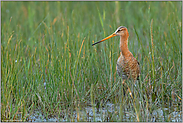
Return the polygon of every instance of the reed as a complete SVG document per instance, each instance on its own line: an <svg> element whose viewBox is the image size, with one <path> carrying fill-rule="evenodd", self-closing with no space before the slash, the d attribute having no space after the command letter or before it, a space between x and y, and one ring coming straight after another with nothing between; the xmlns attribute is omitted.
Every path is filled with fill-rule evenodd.
<svg viewBox="0 0 183 123"><path fill-rule="evenodd" d="M106 114L101 121L155 121L172 121L174 109L178 112L182 112L182 26L181 1L155 2L124 2L120 1L116 2L63 2L59 1L51 2L10 2L2 1L1 4L1 84L1 121L13 121L17 120L26 121L30 121L30 117L37 108L44 115L43 119L48 119L55 116L60 121L89 121L89 115L82 116L81 111L92 104L94 121L97 121L96 104L98 109L107 108L106 102L111 102L115 107L104 114ZM140 63L141 73L140 80L134 86L131 81L127 81L123 86L116 74L116 62L119 55L119 37L115 37L94 47L91 46L92 43L100 40L114 31L120 25L127 26L130 35L129 40L129 48ZM154 116L159 110L163 110L163 118L158 115ZM78 118L73 117L76 111ZM129 94L131 90L132 95Z"/></svg>

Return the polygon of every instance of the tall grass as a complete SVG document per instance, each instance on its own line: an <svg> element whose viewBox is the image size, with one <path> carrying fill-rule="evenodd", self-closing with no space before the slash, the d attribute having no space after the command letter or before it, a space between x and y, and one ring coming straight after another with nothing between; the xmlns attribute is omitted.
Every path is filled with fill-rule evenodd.
<svg viewBox="0 0 183 123"><path fill-rule="evenodd" d="M62 116L66 121L74 121L74 111L77 111L77 121L87 121L87 118L80 118L80 112L85 107L91 104L94 110L96 104L98 108L106 107L106 102L109 101L115 105L114 113L108 112L103 121L146 121L171 121L171 113L175 110L182 113L182 43L182 24L181 15L182 9L181 2L174 2L170 1L166 2L59 2L7 2L3 1L1 4L1 92L1 121L13 121L15 120L28 121L31 114L33 114L35 109L39 108L47 119L56 116L59 120ZM115 37L93 47L90 45L114 32L120 25L127 26L130 35L129 40L129 48L140 63L141 73L140 80L134 86L131 81L127 81L126 85L122 85L119 78L116 74L116 62L119 55L119 37ZM164 119L158 116L154 118L153 112L158 110L162 108ZM131 97L129 94L129 89L132 93ZM170 109L165 111L166 107Z"/></svg>

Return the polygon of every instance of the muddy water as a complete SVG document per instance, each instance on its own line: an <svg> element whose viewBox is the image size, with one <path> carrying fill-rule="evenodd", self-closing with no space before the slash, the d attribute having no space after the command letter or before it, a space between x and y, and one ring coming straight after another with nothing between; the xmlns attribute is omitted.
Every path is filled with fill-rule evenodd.
<svg viewBox="0 0 183 123"><path fill-rule="evenodd" d="M83 108L83 110L78 112L74 111L73 114L72 118L68 118L65 114L65 117L54 117L47 119L42 115L44 114L38 111L35 111L33 115L30 116L28 121L37 122L63 122L70 121L77 122L79 118L79 121L87 121L91 122L95 121L99 122L110 121L112 121L108 119L110 119L108 114L112 114L119 111L120 108L115 106L114 104L108 102L105 108L101 108L97 111L96 107L95 109L94 107L95 112L93 112L93 108L91 107L87 107ZM158 109L153 111L152 114L148 114L149 119L143 119L143 121L149 120L148 121L148 122L165 121L164 117L164 113L162 109L160 108ZM165 117L165 118L170 120L170 122L182 122L182 112L180 111L176 111L176 108L173 112L166 116ZM123 121L130 122L136 121L136 119L135 114L131 113L133 112L125 111L123 118ZM118 120L119 118L118 114L116 114L114 119ZM169 110L168 108L165 108L164 111Z"/></svg>

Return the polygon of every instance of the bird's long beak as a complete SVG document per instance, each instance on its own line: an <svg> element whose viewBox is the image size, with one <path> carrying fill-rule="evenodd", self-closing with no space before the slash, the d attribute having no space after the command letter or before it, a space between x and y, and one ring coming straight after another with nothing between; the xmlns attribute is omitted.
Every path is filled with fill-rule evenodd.
<svg viewBox="0 0 183 123"><path fill-rule="evenodd" d="M93 44L92 45L92 46L99 43L104 41L115 36L118 36L114 33L109 36Z"/></svg>

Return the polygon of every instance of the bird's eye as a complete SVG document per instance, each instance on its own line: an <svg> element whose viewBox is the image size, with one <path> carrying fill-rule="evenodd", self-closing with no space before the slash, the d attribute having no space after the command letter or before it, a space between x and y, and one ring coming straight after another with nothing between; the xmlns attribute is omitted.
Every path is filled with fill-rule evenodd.
<svg viewBox="0 0 183 123"><path fill-rule="evenodd" d="M116 31L118 32L122 31L120 30Z"/></svg>
<svg viewBox="0 0 183 123"><path fill-rule="evenodd" d="M125 30L124 28L120 28L122 29L118 29L117 32L118 33Z"/></svg>

